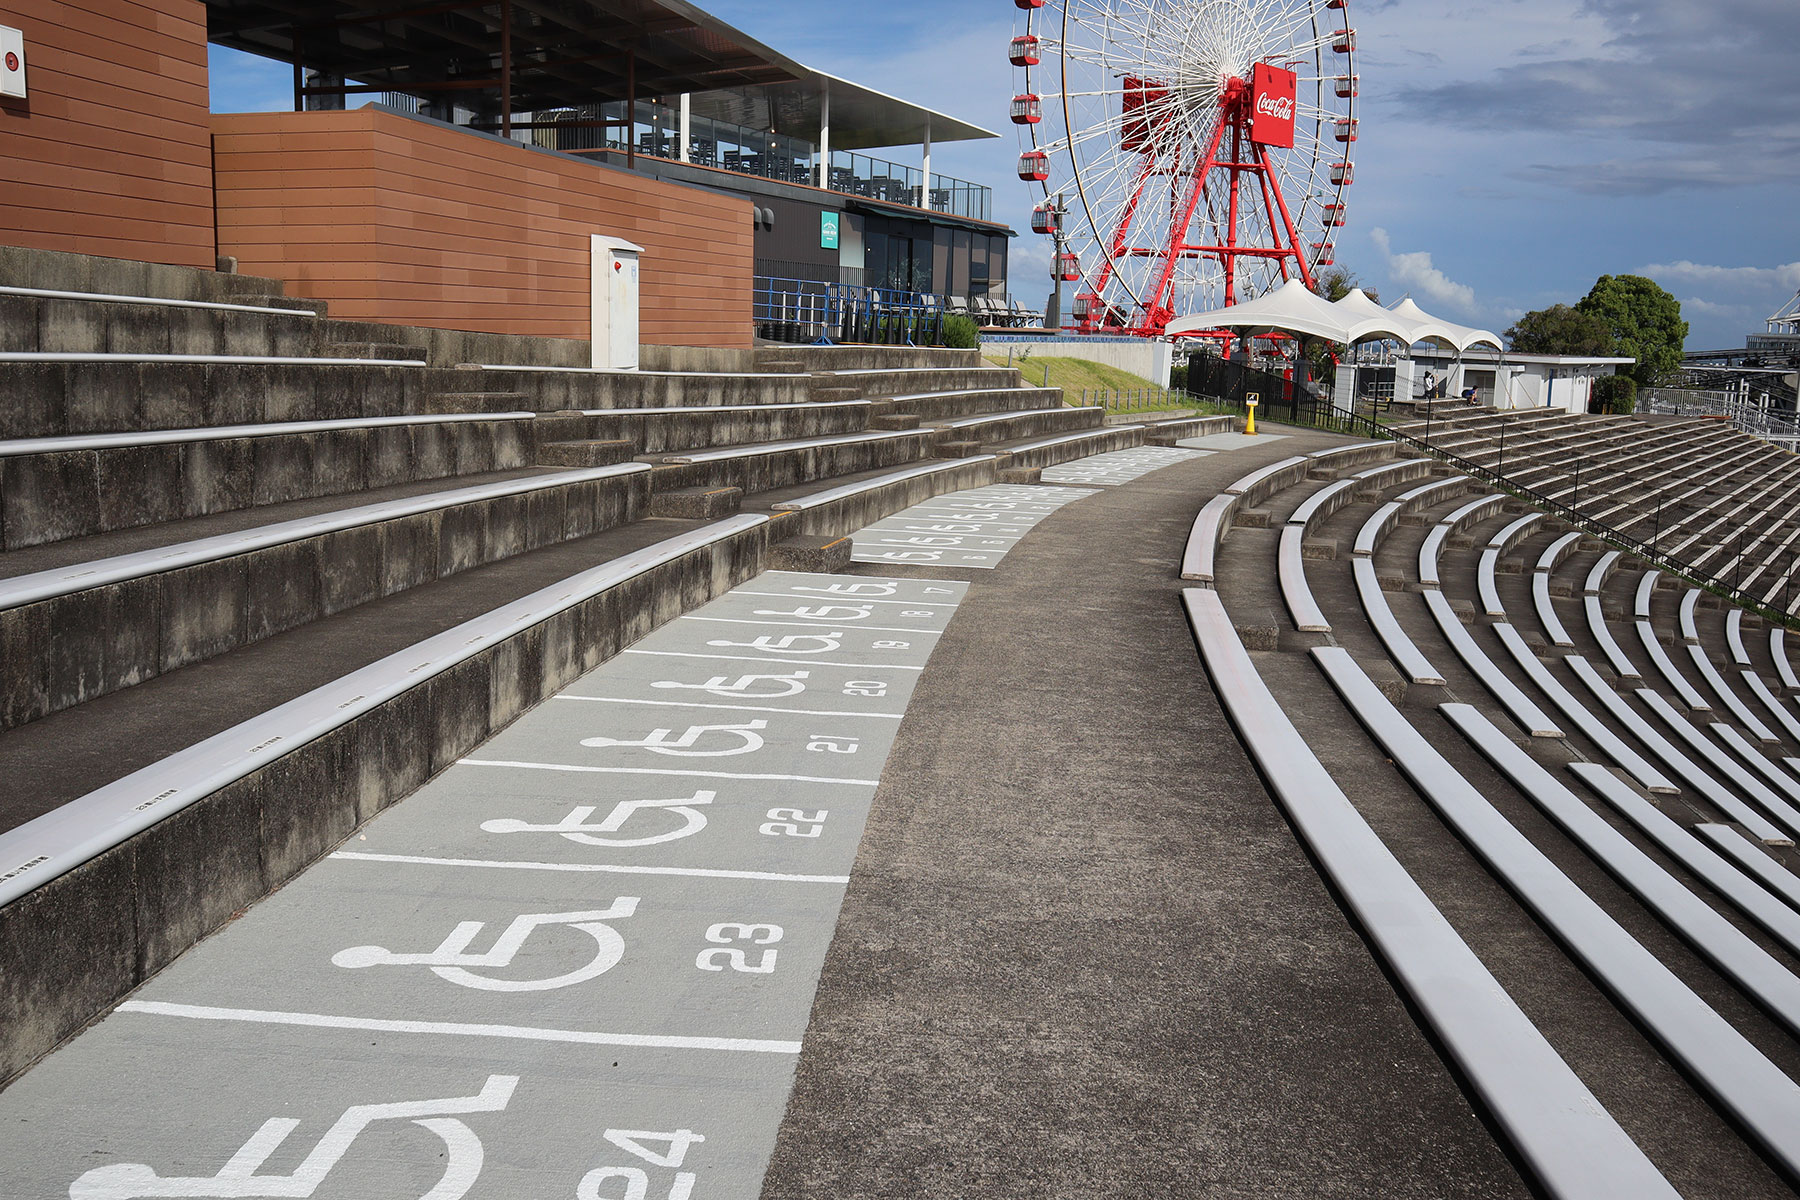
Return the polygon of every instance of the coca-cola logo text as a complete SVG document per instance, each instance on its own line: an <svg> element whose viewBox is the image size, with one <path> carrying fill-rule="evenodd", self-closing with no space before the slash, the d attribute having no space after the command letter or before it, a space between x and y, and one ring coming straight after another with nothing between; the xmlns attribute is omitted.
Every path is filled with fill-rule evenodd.
<svg viewBox="0 0 1800 1200"><path fill-rule="evenodd" d="M1286 121L1294 119L1295 109L1295 101L1289 97L1279 97L1265 94L1257 98L1255 109L1257 115L1266 115L1278 120Z"/></svg>

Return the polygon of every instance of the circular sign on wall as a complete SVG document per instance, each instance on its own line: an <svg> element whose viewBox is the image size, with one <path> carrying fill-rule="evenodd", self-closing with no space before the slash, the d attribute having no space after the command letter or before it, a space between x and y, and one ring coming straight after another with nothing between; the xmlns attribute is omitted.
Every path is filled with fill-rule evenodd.
<svg viewBox="0 0 1800 1200"><path fill-rule="evenodd" d="M4 61L6 70L10 72L17 72L20 68L20 60L17 54L9 51L5 55Z"/></svg>

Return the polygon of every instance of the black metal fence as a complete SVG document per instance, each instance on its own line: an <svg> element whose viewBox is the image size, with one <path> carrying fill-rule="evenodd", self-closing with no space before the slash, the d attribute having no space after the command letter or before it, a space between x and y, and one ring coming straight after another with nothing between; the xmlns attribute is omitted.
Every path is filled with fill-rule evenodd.
<svg viewBox="0 0 1800 1200"><path fill-rule="evenodd" d="M1301 381L1206 354L1193 354L1189 360L1186 388L1197 395L1213 397L1221 404L1240 410L1245 408L1248 397L1253 394L1258 398L1257 416L1270 420L1294 423L1308 423L1307 416L1319 402Z"/></svg>
<svg viewBox="0 0 1800 1200"><path fill-rule="evenodd" d="M1375 439L1391 440L1446 463L1464 474L1525 501L1569 525L1639 559L1782 624L1796 628L1797 622L1791 614L1792 563L1783 575L1780 608L1771 608L1765 599L1772 589L1754 593L1740 589L1738 579L1742 550L1730 573L1718 573L1660 549L1660 505L1649 541L1608 524L1493 469L1432 445L1429 440L1392 429L1368 416L1322 401L1307 407L1292 423Z"/></svg>

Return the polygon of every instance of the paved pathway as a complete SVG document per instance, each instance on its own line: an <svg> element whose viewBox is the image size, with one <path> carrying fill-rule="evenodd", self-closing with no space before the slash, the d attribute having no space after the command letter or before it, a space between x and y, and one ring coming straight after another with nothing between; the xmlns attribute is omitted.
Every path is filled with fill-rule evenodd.
<svg viewBox="0 0 1800 1200"><path fill-rule="evenodd" d="M763 1200L896 1200L1170 1198L1460 1200L1529 1194L1293 838L1212 697L1178 605L1178 560L1196 510L1217 490L1261 464L1346 440L1293 431L1176 465L1059 510L988 572L921 567L914 574L976 580L923 678L882 781L826 964Z"/></svg>

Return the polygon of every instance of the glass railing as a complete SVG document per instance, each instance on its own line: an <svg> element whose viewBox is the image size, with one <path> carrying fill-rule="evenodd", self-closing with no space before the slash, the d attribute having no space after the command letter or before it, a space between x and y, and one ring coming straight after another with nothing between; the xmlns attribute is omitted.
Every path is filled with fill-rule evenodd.
<svg viewBox="0 0 1800 1200"><path fill-rule="evenodd" d="M696 117L690 120L687 162L781 182L825 187L831 191L985 221L992 221L992 188L933 173L926 193L922 170L847 151L833 151L826 180L816 178L817 145L791 137ZM536 114L538 122L566 118L569 127L536 129L536 144L555 149L578 152L635 150L637 154L666 159L680 159L678 112L671 106L639 102L630 138L624 130L624 104L608 104L589 109Z"/></svg>

